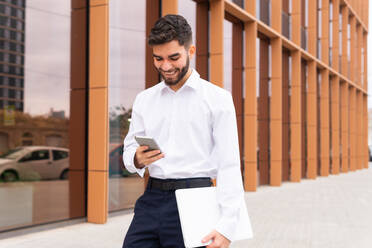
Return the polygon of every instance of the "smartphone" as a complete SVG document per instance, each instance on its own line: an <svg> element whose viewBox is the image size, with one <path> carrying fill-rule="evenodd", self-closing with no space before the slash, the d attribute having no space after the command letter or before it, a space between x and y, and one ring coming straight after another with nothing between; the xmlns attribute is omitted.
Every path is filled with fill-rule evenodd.
<svg viewBox="0 0 372 248"><path fill-rule="evenodd" d="M148 146L148 149L144 152L155 150L161 150L160 148L154 139L150 137L142 136L135 136L135 139L140 146Z"/></svg>

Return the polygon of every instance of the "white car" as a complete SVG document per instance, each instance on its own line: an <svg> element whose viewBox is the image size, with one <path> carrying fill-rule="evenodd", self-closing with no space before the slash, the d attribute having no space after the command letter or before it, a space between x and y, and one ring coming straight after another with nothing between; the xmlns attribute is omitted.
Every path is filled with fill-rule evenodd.
<svg viewBox="0 0 372 248"><path fill-rule="evenodd" d="M45 146L25 146L23 147L19 147L9 151L5 154L0 156L0 181L6 182L30 180L60 179L68 179L69 157L69 150L64 148Z"/></svg>

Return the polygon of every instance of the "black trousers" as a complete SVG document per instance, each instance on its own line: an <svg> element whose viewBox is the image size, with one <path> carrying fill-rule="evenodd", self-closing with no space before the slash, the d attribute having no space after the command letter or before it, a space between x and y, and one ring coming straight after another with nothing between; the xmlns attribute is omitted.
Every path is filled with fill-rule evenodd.
<svg viewBox="0 0 372 248"><path fill-rule="evenodd" d="M166 191L150 188L148 185L143 195L136 202L134 210L134 216L123 243L123 248L185 248L184 244L182 234L174 190Z"/></svg>

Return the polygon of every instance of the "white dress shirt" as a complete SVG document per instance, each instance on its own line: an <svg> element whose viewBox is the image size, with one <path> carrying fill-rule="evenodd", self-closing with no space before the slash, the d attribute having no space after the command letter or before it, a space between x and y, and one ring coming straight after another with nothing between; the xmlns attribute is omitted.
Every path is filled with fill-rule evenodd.
<svg viewBox="0 0 372 248"><path fill-rule="evenodd" d="M124 151L123 158L126 168L131 172L137 172L142 178L146 169L137 169L134 165L134 156L138 145L133 136L148 136L154 138L165 157L147 166L151 177L163 179L171 179L202 177L216 178L217 190L217 199L222 211L222 216L216 227L217 231L231 240L233 236L238 219L240 203L243 199L243 189L240 168L240 160L236 118L232 97L229 92L201 78L194 69L190 76L183 86L175 92L162 81L156 85L143 91L137 95L133 105L131 121L129 131L124 141Z"/></svg>

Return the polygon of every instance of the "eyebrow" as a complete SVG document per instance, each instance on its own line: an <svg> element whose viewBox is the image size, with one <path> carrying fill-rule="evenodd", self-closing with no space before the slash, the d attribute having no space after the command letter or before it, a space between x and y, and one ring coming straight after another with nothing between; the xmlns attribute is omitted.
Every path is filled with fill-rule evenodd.
<svg viewBox="0 0 372 248"><path fill-rule="evenodd" d="M176 57L180 55L180 53L175 53L170 55L169 54L168 58L172 58ZM153 53L153 57L158 58L163 58L161 56L154 54Z"/></svg>

